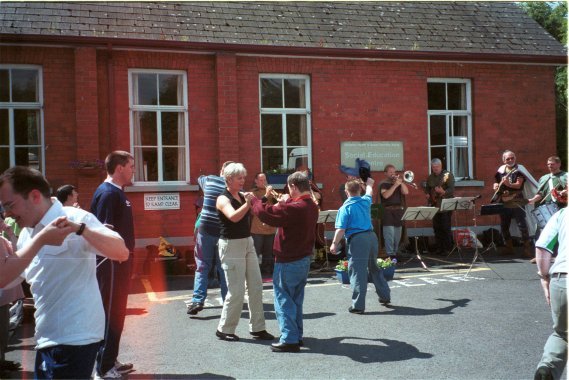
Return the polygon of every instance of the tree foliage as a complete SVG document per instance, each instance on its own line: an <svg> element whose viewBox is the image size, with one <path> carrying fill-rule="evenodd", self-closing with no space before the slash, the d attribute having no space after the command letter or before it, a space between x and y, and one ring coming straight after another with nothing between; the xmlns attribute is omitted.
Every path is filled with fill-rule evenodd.
<svg viewBox="0 0 569 380"><path fill-rule="evenodd" d="M563 1L557 2L546 2L535 1L531 2L523 2L522 6L530 16L560 42L567 46L567 2ZM557 146L558 154L562 157L567 157L567 113L568 109L567 104L568 99L567 88L567 65L557 68L555 77L556 93L557 134Z"/></svg>

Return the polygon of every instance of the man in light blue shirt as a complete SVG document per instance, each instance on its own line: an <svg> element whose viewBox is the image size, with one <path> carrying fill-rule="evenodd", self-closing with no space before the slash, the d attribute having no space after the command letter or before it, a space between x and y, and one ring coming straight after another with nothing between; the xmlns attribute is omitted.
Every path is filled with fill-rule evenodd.
<svg viewBox="0 0 569 380"><path fill-rule="evenodd" d="M381 270L377 267L378 241L371 224L371 209L374 180L370 177L366 182L366 194L360 197L360 193L363 183L361 179L351 180L346 183L345 187L348 198L341 207L338 212L335 225L336 230L330 250L334 255L341 240L345 235L348 249L347 254L349 260L348 271L350 278L350 286L352 290L352 305L347 311L356 314L363 314L365 309L365 301L369 273L379 297L379 302L385 305L390 304L390 290Z"/></svg>

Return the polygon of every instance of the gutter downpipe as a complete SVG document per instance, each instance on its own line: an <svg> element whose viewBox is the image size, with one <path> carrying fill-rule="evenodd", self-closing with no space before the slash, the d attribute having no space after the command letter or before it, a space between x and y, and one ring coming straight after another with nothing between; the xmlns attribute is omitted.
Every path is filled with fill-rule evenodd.
<svg viewBox="0 0 569 380"><path fill-rule="evenodd" d="M107 108L108 106L107 114L108 112L108 125L109 133L106 134L104 146L105 155L111 151L111 138L114 142L115 139L116 127L115 113L113 111L113 106L115 103L115 87L114 76L113 53L113 47L112 43L107 43L107 59L108 103Z"/></svg>

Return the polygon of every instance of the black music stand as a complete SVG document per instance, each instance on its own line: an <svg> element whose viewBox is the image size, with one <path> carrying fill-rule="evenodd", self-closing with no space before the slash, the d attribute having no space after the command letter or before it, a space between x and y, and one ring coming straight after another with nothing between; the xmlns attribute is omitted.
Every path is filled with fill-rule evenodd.
<svg viewBox="0 0 569 380"><path fill-rule="evenodd" d="M474 201L478 197L455 197L453 198L448 198L442 199L441 203L440 212L454 211L461 210L468 210L474 208ZM454 246L447 256L447 259L455 250L459 253L459 257L462 261L461 249L457 241L453 238L454 242ZM457 224L456 220L458 220L455 213L455 228Z"/></svg>
<svg viewBox="0 0 569 380"><path fill-rule="evenodd" d="M325 258L326 258L325 262L319 271L329 270L329 262L328 255L329 249L326 237L326 223L334 223L338 212L338 210L328 210L326 211L320 211L317 222L323 224L324 230L324 240Z"/></svg>
<svg viewBox="0 0 569 380"><path fill-rule="evenodd" d="M475 252L473 260L464 278L468 277L468 276L471 271L474 264L479 260L481 261L501 279L504 278L499 274L491 267L488 264L483 258L483 254L487 252L491 249L497 250L496 246L493 240L493 227L491 233L491 242L489 245L484 251L480 252L478 246L477 241L475 247ZM480 215L496 215L501 213L503 209L503 204L491 204L489 205L482 205ZM476 228L476 217L474 221Z"/></svg>
<svg viewBox="0 0 569 380"><path fill-rule="evenodd" d="M435 207L408 207L405 212L401 219L403 221L413 221L416 229L416 222L420 220L432 220L435 215L439 210ZM422 259L418 247L418 236L414 236L415 242L415 256L412 257L403 264L404 265L415 259L419 261L425 270L429 271L427 266Z"/></svg>
<svg viewBox="0 0 569 380"><path fill-rule="evenodd" d="M496 204L483 205L481 206L481 210L480 215L500 215L503 211L504 207L502 203L494 203ZM493 249L496 253L498 250L496 244L494 243L493 228L491 228L491 241L487 248L480 254L483 254Z"/></svg>

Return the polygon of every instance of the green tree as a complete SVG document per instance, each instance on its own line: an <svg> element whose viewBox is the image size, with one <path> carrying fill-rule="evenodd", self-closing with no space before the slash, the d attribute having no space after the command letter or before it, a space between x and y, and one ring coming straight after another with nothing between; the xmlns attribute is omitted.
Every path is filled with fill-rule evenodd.
<svg viewBox="0 0 569 380"><path fill-rule="evenodd" d="M563 1L557 2L543 2L535 1L533 2L523 2L522 5L528 14L554 37L560 42L567 46L567 2ZM557 152L560 157L565 158L563 163L566 168L568 155L567 142L568 142L567 129L568 96L567 89L567 65L557 68L555 77L556 95L556 119L557 141Z"/></svg>

